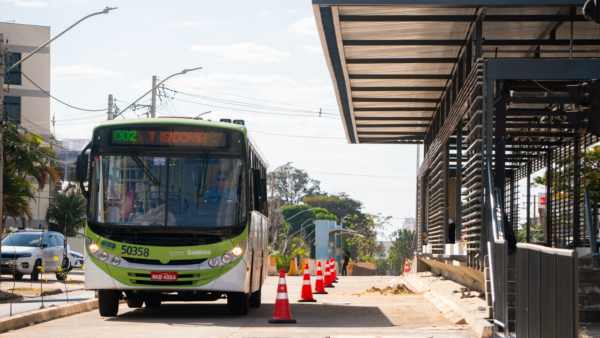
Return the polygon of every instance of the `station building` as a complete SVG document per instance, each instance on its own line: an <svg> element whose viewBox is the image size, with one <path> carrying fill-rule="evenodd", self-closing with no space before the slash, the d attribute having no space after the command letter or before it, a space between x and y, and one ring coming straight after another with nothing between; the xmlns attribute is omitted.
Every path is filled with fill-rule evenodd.
<svg viewBox="0 0 600 338"><path fill-rule="evenodd" d="M483 292L489 306L489 319L498 334L522 337L577 337L581 326L600 322L600 275L594 255L598 253L597 191L600 184L593 148L600 140L600 25L581 15L585 0L371 0L313 0L313 8L325 58L327 62L348 144L423 145L424 157L417 174L417 203L413 271L431 270ZM541 174L546 206L540 242L535 240L530 207L533 195L530 190L534 174ZM517 244L518 231L525 233Z"/></svg>

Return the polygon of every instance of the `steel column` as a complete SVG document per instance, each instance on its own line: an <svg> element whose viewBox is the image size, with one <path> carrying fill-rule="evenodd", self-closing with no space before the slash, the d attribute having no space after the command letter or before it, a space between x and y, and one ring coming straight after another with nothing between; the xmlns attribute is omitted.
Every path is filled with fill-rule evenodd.
<svg viewBox="0 0 600 338"><path fill-rule="evenodd" d="M527 206L527 215L526 222L527 226L526 233L526 242L530 244L530 226L531 228L530 219L530 194L531 172L531 162L528 162L527 165L527 183L526 181L527 187L527 196L526 200Z"/></svg>
<svg viewBox="0 0 600 338"><path fill-rule="evenodd" d="M551 195L552 193L552 150L551 148L546 154L546 202L546 231L544 240L547 247L552 247L552 200L553 200Z"/></svg>
<svg viewBox="0 0 600 338"><path fill-rule="evenodd" d="M580 195L580 141L579 137L574 137L573 162L573 185L572 189L573 201L573 247L579 247L581 243L580 224L580 202L581 204Z"/></svg>
<svg viewBox="0 0 600 338"><path fill-rule="evenodd" d="M457 136L456 142L457 146L456 151L456 173L455 196L455 244L461 239L462 231L462 197L461 193L462 183L462 130L463 126L462 124L462 120L459 120L456 128ZM462 82L461 85L462 88Z"/></svg>

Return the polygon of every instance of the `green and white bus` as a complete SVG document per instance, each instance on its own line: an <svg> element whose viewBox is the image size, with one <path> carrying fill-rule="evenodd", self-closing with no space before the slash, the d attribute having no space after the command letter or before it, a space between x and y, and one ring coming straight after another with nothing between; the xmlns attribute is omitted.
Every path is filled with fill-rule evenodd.
<svg viewBox="0 0 600 338"><path fill-rule="evenodd" d="M231 312L240 315L247 314L250 307L257 308L261 303L261 288L266 277L268 255L267 236L266 161L250 138L242 120L214 122L188 118L159 118L155 119L131 119L105 122L94 129L92 139L78 157L75 175L87 200L85 289L98 291L100 316L117 316L120 299L125 299L129 307L158 307L164 301L213 301L226 298Z"/></svg>

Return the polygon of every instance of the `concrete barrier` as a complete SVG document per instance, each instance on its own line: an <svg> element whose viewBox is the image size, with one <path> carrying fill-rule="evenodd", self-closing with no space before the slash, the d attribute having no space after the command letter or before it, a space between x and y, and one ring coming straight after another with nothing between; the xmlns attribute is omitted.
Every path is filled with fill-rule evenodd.
<svg viewBox="0 0 600 338"><path fill-rule="evenodd" d="M268 270L267 272L268 276L277 276L279 275L279 271L277 269L277 262L275 257L271 256L269 258L269 263Z"/></svg>
<svg viewBox="0 0 600 338"><path fill-rule="evenodd" d="M98 308L98 299L91 299L84 301L62 305L57 307L51 307L33 311L1 319L0 320L0 334L8 331L43 322L80 313L91 311Z"/></svg>

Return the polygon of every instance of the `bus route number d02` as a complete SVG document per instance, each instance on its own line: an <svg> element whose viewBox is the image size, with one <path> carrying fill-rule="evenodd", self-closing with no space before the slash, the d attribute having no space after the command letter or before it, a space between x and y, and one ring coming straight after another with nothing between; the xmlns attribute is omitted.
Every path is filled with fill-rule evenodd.
<svg viewBox="0 0 600 338"><path fill-rule="evenodd" d="M121 255L139 256L148 257L149 255L149 248L138 247L134 246L123 245L121 251Z"/></svg>

